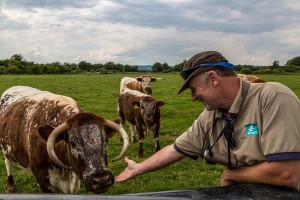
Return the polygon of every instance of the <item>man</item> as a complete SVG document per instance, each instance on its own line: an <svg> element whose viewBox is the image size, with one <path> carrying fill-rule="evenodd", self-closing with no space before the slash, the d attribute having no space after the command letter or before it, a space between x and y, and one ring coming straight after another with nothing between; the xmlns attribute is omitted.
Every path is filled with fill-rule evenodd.
<svg viewBox="0 0 300 200"><path fill-rule="evenodd" d="M228 186L243 183L259 183L290 187L300 189L300 103L298 97L287 87L279 83L248 83L238 78L232 64L218 52L212 51L207 51L195 55L187 61L181 74L185 81L178 93L191 88L192 100L203 102L205 109L188 130L178 137L173 145L167 146L139 164L125 157L128 167L116 178L116 182L122 182L147 172L155 171L170 165L187 156L193 159L200 157L206 159L208 163L218 163L224 165L224 169L221 179L221 186Z"/></svg>

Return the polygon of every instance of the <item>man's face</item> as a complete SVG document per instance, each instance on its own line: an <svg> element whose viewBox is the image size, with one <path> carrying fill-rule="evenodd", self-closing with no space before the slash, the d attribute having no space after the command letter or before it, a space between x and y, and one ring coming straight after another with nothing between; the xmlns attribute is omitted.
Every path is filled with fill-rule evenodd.
<svg viewBox="0 0 300 200"><path fill-rule="evenodd" d="M207 72L196 76L190 79L188 83L188 87L191 89L192 101L198 101L203 102L203 104L208 111L216 109L218 104L219 99L217 91L213 84L212 80L207 76Z"/></svg>

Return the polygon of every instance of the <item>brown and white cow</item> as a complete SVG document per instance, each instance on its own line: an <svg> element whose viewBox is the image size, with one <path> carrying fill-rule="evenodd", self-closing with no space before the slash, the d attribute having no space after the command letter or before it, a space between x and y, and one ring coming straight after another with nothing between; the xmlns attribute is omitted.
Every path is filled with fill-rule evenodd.
<svg viewBox="0 0 300 200"><path fill-rule="evenodd" d="M237 74L237 76L243 80L248 82L251 83L262 83L266 82L266 81L258 77L253 75L243 74Z"/></svg>
<svg viewBox="0 0 300 200"><path fill-rule="evenodd" d="M84 112L72 98L67 97L25 86L15 86L5 91L1 97L0 108L0 147L4 155L8 175L6 191L11 192L16 192L16 188L14 184L12 169L13 165L30 169L37 181L42 191L46 193L61 191L65 193L77 193L80 188L80 183L83 182L86 190L95 193L102 193L107 191L110 186L114 184L114 177L108 167L106 150L108 138L116 131L120 133L124 142L122 151L113 161L120 159L124 156L128 148L128 136L124 129L118 124L91 113Z"/></svg>
<svg viewBox="0 0 300 200"><path fill-rule="evenodd" d="M156 151L160 150L159 138L160 120L160 107L164 105L164 102L160 101L156 101L153 97L140 92L135 90L126 89L120 93L118 103L118 112L124 126L126 119L130 124L131 138L132 142L135 142L135 127L137 131L139 138L139 145L138 156L143 158L143 142L145 138L144 131L152 131L155 144L155 149Z"/></svg>
<svg viewBox="0 0 300 200"><path fill-rule="evenodd" d="M156 78L149 75L142 75L144 76L134 77L135 78L129 77L124 77L121 79L120 86L120 94L126 88L133 90L136 90L149 95L152 95L152 90L150 84L151 82L155 82L156 80L160 80L163 78Z"/></svg>

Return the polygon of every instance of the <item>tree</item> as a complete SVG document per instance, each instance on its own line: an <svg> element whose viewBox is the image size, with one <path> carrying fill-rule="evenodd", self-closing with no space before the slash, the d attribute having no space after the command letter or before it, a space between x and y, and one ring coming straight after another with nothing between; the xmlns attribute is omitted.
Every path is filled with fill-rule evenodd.
<svg viewBox="0 0 300 200"><path fill-rule="evenodd" d="M35 65L31 67L31 73L36 74L42 74L42 72L43 72L41 67L37 65Z"/></svg>
<svg viewBox="0 0 300 200"><path fill-rule="evenodd" d="M7 71L9 72L7 73L14 74L21 74L22 72L18 67L14 66L9 66L11 67L8 67Z"/></svg>
<svg viewBox="0 0 300 200"><path fill-rule="evenodd" d="M92 68L92 64L85 61L81 61L78 65L78 68L85 71L90 71Z"/></svg>
<svg viewBox="0 0 300 200"><path fill-rule="evenodd" d="M127 72L137 72L138 70L138 66L134 66L126 65L124 67L124 71Z"/></svg>
<svg viewBox="0 0 300 200"><path fill-rule="evenodd" d="M105 63L104 66L107 70L116 70L116 64L110 61L110 62Z"/></svg>
<svg viewBox="0 0 300 200"><path fill-rule="evenodd" d="M287 61L286 65L289 66L300 66L300 56L296 57L295 57L292 59Z"/></svg>
<svg viewBox="0 0 300 200"><path fill-rule="evenodd" d="M25 62L25 61L22 54L14 54L13 57L12 55L10 59L12 60L16 60L20 62Z"/></svg>
<svg viewBox="0 0 300 200"><path fill-rule="evenodd" d="M275 68L279 67L279 61L274 61L272 65L273 68Z"/></svg>
<svg viewBox="0 0 300 200"><path fill-rule="evenodd" d="M6 74L7 72L7 71L6 67L2 66L0 66L0 74Z"/></svg>
<svg viewBox="0 0 300 200"><path fill-rule="evenodd" d="M173 70L174 71L175 71L179 72L183 70L184 65L186 62L186 60L182 61L184 62L174 65Z"/></svg>
<svg viewBox="0 0 300 200"><path fill-rule="evenodd" d="M163 68L161 63L157 62L153 64L151 69L152 69L153 72L162 72Z"/></svg>
<svg viewBox="0 0 300 200"><path fill-rule="evenodd" d="M252 74L252 70L248 68L242 68L240 71L240 73L245 74Z"/></svg>
<svg viewBox="0 0 300 200"><path fill-rule="evenodd" d="M170 66L166 63L163 63L162 68L162 72L166 72L164 73L169 72L171 71L171 70Z"/></svg>

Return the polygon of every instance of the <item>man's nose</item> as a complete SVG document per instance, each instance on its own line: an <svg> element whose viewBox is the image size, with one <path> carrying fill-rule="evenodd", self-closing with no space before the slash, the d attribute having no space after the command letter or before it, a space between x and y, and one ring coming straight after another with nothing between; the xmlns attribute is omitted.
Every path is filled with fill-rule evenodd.
<svg viewBox="0 0 300 200"><path fill-rule="evenodd" d="M192 90L191 94L192 98L192 101L196 101L198 99L194 92Z"/></svg>

